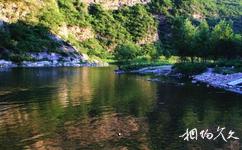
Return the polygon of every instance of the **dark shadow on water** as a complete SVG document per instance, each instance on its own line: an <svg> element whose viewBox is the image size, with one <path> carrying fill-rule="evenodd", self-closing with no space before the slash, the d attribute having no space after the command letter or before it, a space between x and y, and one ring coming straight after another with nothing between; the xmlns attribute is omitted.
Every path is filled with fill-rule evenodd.
<svg viewBox="0 0 242 150"><path fill-rule="evenodd" d="M191 142L187 142L178 137L185 132L187 128L191 129L196 128L199 130L208 129L216 132L217 126L225 127L228 129L233 129L236 133L239 138L242 135L241 128L242 121L241 117L242 113L242 99L241 95L234 94L229 92L212 88L206 88L205 86L201 86L187 85L174 88L174 86L166 86L159 84L157 92L158 97L157 100L157 106L152 112L148 114L149 122L149 132L151 140L152 149L158 150L163 149L189 149L196 148L201 149L212 150L218 148L226 149L227 143L219 139L218 141L200 140ZM163 105L158 105L161 103Z"/></svg>

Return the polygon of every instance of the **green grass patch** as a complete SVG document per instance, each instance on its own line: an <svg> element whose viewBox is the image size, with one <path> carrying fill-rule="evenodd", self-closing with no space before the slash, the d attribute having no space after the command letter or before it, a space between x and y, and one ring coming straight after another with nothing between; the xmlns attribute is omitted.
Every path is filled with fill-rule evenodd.
<svg viewBox="0 0 242 150"><path fill-rule="evenodd" d="M138 70L139 69L147 67L156 66L169 65L174 64L178 61L178 57L173 56L169 58L167 58L163 56L160 56L162 57L158 57L160 58L156 60L148 59L145 57L140 57L133 60L127 61L122 61L120 62L114 61L115 64L119 66L119 69L126 71Z"/></svg>

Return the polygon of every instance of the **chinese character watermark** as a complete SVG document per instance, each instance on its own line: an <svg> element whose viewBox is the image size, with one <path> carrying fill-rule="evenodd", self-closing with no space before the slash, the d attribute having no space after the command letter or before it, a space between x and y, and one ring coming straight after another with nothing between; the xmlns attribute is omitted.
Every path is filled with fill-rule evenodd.
<svg viewBox="0 0 242 150"><path fill-rule="evenodd" d="M199 131L195 128L194 128L190 130L188 129L187 128L185 133L179 136L180 138L184 138L182 139L186 141L194 140L198 140L199 136L201 139L216 140L219 138L220 138L224 141L226 142L231 139L234 140L239 140L239 138L235 136L234 137L235 132L231 130L226 134L225 131L226 128L224 127L222 128L218 126L216 132L217 133L213 133L211 132L207 129Z"/></svg>

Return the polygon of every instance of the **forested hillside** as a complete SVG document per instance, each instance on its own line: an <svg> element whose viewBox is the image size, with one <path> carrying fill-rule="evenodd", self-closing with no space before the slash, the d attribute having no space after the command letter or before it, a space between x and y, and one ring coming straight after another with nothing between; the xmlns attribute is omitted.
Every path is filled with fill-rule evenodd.
<svg viewBox="0 0 242 150"><path fill-rule="evenodd" d="M180 36L189 38L184 40L192 41L189 39L198 39L193 37L196 33L203 34L204 30L214 35L212 41L216 41L221 42L220 39L226 40L231 39L236 51L232 56L241 54L241 32L242 0L163 0L141 1L121 1L120 5L111 6L109 1L96 1L98 2L75 0L47 0L43 1L33 0L0 0L0 57L7 59L12 59L12 54L16 54L19 56L27 52L38 51L48 51L61 52L58 45L60 44L52 35L56 35L75 47L81 53L85 53L91 56L98 57L104 59L132 59L138 57L148 59L154 59L162 55L170 55L195 56L195 54L183 54L185 50L180 47L186 47L192 43L181 41L177 41L177 39L181 40ZM223 37L222 33L225 27L230 32ZM207 48L195 45L191 49L198 48L205 50ZM214 47L218 47L215 42ZM221 20L221 23L215 27ZM232 24L233 28L229 29ZM186 44L182 46L181 43Z"/></svg>

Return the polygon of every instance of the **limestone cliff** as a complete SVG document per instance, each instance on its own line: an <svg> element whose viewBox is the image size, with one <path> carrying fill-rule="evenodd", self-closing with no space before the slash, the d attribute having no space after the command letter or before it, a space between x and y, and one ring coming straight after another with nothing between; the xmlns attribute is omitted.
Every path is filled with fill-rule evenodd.
<svg viewBox="0 0 242 150"><path fill-rule="evenodd" d="M89 55L89 51L94 51L102 49L101 56L104 53L112 53L115 48L121 40L118 41L121 36L125 36L129 37L129 40L139 45L151 44L159 40L157 29L154 24L142 23L147 21L142 21L142 15L139 16L141 21L136 24L141 27L145 25L148 28L140 34L137 28L136 33L129 33L133 31L126 29L131 27L120 20L111 16L113 20L108 20L104 22L110 22L110 25L105 26L104 23L99 23L102 31L111 33L111 36L99 32L96 28L100 28L93 25L91 15L87 7L93 4L101 4L103 11L109 15L114 15L116 10L125 6L133 6L137 4L142 4L146 5L151 0L85 0L81 1L75 0L71 1L57 0L0 0L0 31L3 30L7 31L7 25L18 24L21 22L27 23L27 27L35 30L33 26L41 26L48 28L51 39L61 45L57 49L63 51L57 53L72 53L76 54L79 53L81 57L86 54ZM44 46L43 50L36 50L34 45L30 49L25 42L24 45L26 49L22 50L21 47L16 50L2 46L0 42L0 60L1 58L1 52L14 53L17 51L26 55L31 52L35 53L38 52L50 53L51 56L57 54L51 54L57 51ZM8 40L14 45L21 45L18 40L14 39L15 40ZM134 40L131 34L138 34L140 37ZM112 28L113 21L116 21L118 29L117 27ZM152 16L151 12L144 12L146 13ZM97 55L90 54L94 56L94 62ZM83 23L86 18L87 24ZM40 36L39 40L42 40L43 37ZM35 38L33 35L30 40ZM130 12L136 15L136 12ZM119 28L123 30L119 32ZM137 11L144 11L146 9ZM68 6L70 2L71 6ZM21 36L20 39L24 39ZM37 55L31 55L32 57ZM121 27L126 25L126 27ZM99 46L92 46L97 45Z"/></svg>
<svg viewBox="0 0 242 150"><path fill-rule="evenodd" d="M83 3L90 4L95 3L103 5L104 8L109 9L117 9L121 7L126 5L128 6L132 6L136 4L146 4L150 2L152 0L83 0Z"/></svg>

